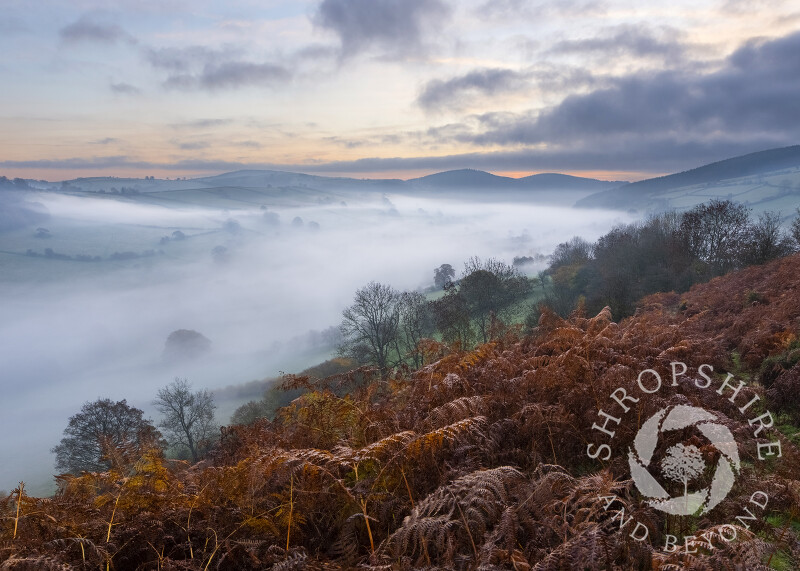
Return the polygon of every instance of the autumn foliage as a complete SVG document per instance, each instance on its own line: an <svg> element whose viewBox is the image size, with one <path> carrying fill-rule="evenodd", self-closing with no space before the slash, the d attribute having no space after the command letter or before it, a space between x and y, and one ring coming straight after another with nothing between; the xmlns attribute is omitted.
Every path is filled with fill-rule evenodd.
<svg viewBox="0 0 800 571"><path fill-rule="evenodd" d="M766 569L780 561L791 569L800 565L798 529L800 497L800 453L792 440L800 407L800 346L797 339L800 316L800 255L718 278L683 295L660 294L644 299L636 315L616 324L608 308L591 317L576 310L568 320L545 310L534 333L523 338L515 328L500 328L491 341L467 353L429 340L419 346L426 362L421 368L384 377L369 368L317 382L304 377L286 379L287 388L307 389L271 421L225 428L211 458L192 467L148 451L131 469L62 477L54 498L29 498L22 486L0 502L0 569L411 569ZM697 388L690 372L678 384L642 400L635 420L620 424L617 438L630 442L644 419L668 405L691 404L716 410L738 441L743 470L729 496L707 515L691 518L669 516L648 506L631 482L625 455L618 453L605 463L588 459L586 450L598 412L616 386L634 393L638 372L652 368L668 376L671 361L685 362L691 372L706 362L718 373L730 372L747 382L741 397L762 396L759 407L775 411L783 457L765 463L754 458L753 429L729 400ZM720 541L721 526L733 521L756 488L770 494L766 512L733 542ZM637 542L598 498L608 497L649 529L648 541ZM693 535L690 552L667 554L661 549L666 534Z"/></svg>

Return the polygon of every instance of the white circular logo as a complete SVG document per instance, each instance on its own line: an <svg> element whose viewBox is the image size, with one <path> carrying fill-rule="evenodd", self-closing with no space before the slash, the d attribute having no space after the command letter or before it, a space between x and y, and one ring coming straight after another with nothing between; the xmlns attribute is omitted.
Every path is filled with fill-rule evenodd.
<svg viewBox="0 0 800 571"><path fill-rule="evenodd" d="M635 484L641 493L648 498L648 504L657 509L673 515L689 515L708 512L723 500L731 490L740 467L737 445L731 432L715 415L701 408L684 405L677 405L660 410L644 423L637 434L628 455L631 474ZM670 431L681 430L694 425L720 453L710 485L699 490L690 491L689 484L705 471L706 463L699 449L691 444L678 443L667 449L658 462L653 459L661 436ZM664 478L683 484L684 495L672 497L650 472L650 467L659 469Z"/></svg>

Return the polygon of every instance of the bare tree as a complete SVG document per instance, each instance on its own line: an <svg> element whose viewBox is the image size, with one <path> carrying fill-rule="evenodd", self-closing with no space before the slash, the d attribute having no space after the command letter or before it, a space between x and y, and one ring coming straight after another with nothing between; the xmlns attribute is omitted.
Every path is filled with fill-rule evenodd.
<svg viewBox="0 0 800 571"><path fill-rule="evenodd" d="M150 448L161 448L161 435L150 420L144 419L142 410L129 406L125 400L114 402L106 398L84 404L79 412L70 418L62 441L51 450L56 456L56 467L59 472L77 474L83 471L100 472L113 468L122 469L136 461Z"/></svg>
<svg viewBox="0 0 800 571"><path fill-rule="evenodd" d="M782 228L780 214L775 212L765 212L758 217L758 221L751 225L750 234L746 249L745 261L748 265L753 264L762 264L774 259L790 254L793 250L791 239Z"/></svg>
<svg viewBox="0 0 800 571"><path fill-rule="evenodd" d="M352 305L343 311L343 318L340 328L343 340L339 348L340 353L361 362L371 363L378 367L383 377L387 374L390 367L396 363L398 355L392 355L395 348L399 329L400 313L399 308L400 294L390 286L372 281L357 291Z"/></svg>
<svg viewBox="0 0 800 571"><path fill-rule="evenodd" d="M159 390L153 404L164 417L158 426L164 430L170 445L188 450L193 462L197 462L210 445L216 436L217 426L214 420L214 411L216 407L213 401L213 395L205 389L193 392L189 380L176 377L171 384Z"/></svg>
<svg viewBox="0 0 800 571"><path fill-rule="evenodd" d="M728 200L724 201L715 199L695 207L682 215L681 232L691 254L708 265L712 275L722 275L736 268L740 261L743 246L746 242L750 228L749 219L749 207Z"/></svg>
<svg viewBox="0 0 800 571"><path fill-rule="evenodd" d="M416 369L422 366L422 355L419 350L419 343L423 338L432 336L434 330L432 317L430 308L425 296L418 292L402 292L399 299L399 311L400 315L397 339L397 353L403 361L408 362Z"/></svg>

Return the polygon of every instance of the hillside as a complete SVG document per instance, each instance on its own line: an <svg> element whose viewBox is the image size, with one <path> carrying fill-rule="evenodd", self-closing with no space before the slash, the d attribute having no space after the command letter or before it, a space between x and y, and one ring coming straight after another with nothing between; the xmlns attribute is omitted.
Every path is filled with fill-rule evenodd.
<svg viewBox="0 0 800 571"><path fill-rule="evenodd" d="M427 366L382 382L365 369L317 383L305 378L287 378L286 388L304 387L309 391L280 412L274 422L225 429L213 458L193 468L152 455L107 473L61 478L62 492L50 501L13 494L0 504L0 515L16 524L2 528L4 565L96 566L113 559L116 568L207 569L351 568L562 569L588 566L599 569L796 569L800 563L800 452L797 447L800 416L800 254L715 279L682 295L660 294L645 299L636 315L616 324L607 308L592 318L576 313L567 321L545 311L533 336L521 338L512 329L468 353L433 342L426 344ZM678 425L644 456L669 455L685 442L705 469L691 486L707 485L703 515L668 514L632 473L642 445L640 434L667 411L701 410L716 423ZM664 493L682 501L688 485L645 466ZM728 466L730 487L719 488L720 466ZM653 376L655 370L665 381L652 390ZM704 378L700 365L712 365L714 373ZM601 455L600 443L609 444L608 455ZM671 363L685 363L686 375Z"/></svg>
<svg viewBox="0 0 800 571"><path fill-rule="evenodd" d="M87 177L60 182L28 181L31 188L75 195L100 195L105 198L169 206L200 206L231 209L258 206L280 207L325 204L338 204L352 200L379 200L384 193L421 195L432 198L470 197L491 200L496 198L522 200L534 200L571 206L576 200L594 192L620 186L620 181L604 181L553 173L544 173L516 179L472 169L463 169L443 172L405 181L397 179L358 179L343 177L330 177L271 170L244 170L191 179L174 179L99 177Z"/></svg>
<svg viewBox="0 0 800 571"><path fill-rule="evenodd" d="M759 204L759 210L780 210L784 198L788 198L787 207L797 203L800 195L800 147L798 145L753 153L720 161L675 174L635 182L625 186L593 194L577 202L576 206L589 208L598 207L606 208L663 210L672 207L683 209L713 198L734 198L739 201Z"/></svg>

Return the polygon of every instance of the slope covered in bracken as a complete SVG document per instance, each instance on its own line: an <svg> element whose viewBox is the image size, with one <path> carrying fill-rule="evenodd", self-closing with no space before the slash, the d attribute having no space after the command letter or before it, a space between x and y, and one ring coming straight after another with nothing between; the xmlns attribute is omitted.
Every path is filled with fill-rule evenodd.
<svg viewBox="0 0 800 571"><path fill-rule="evenodd" d="M366 369L323 381L289 377L286 385L310 389L270 422L225 429L213 457L195 466L164 460L157 451L134 462L124 462L124 450L111 472L61 478L61 491L52 499L35 499L16 491L1 503L0 569L409 569L791 569L800 566L800 454L795 444L800 388L800 255L716 279L683 295L659 294L645 299L636 315L616 324L608 309L593 317L576 312L566 321L545 310L534 334L523 338L512 328L494 327L493 341L468 353L425 341L426 366L383 379ZM627 451L645 420L672 405L691 405L711 411L735 437L742 466L728 495L708 513L690 516L670 515L651 506L631 478ZM597 429L600 408L619 415L612 440ZM664 378L660 390L645 393L636 381L647 368ZM720 454L690 433L711 470ZM609 397L619 388L636 399L625 412ZM609 443L608 460L589 458L587 445ZM780 441L782 456L759 459L759 447ZM698 370L702 364L714 366L707 389ZM685 363L688 371L672 382L673 361ZM720 389L728 372L735 376L726 389ZM681 548L668 552L672 536ZM770 410L774 428L762 416Z"/></svg>

